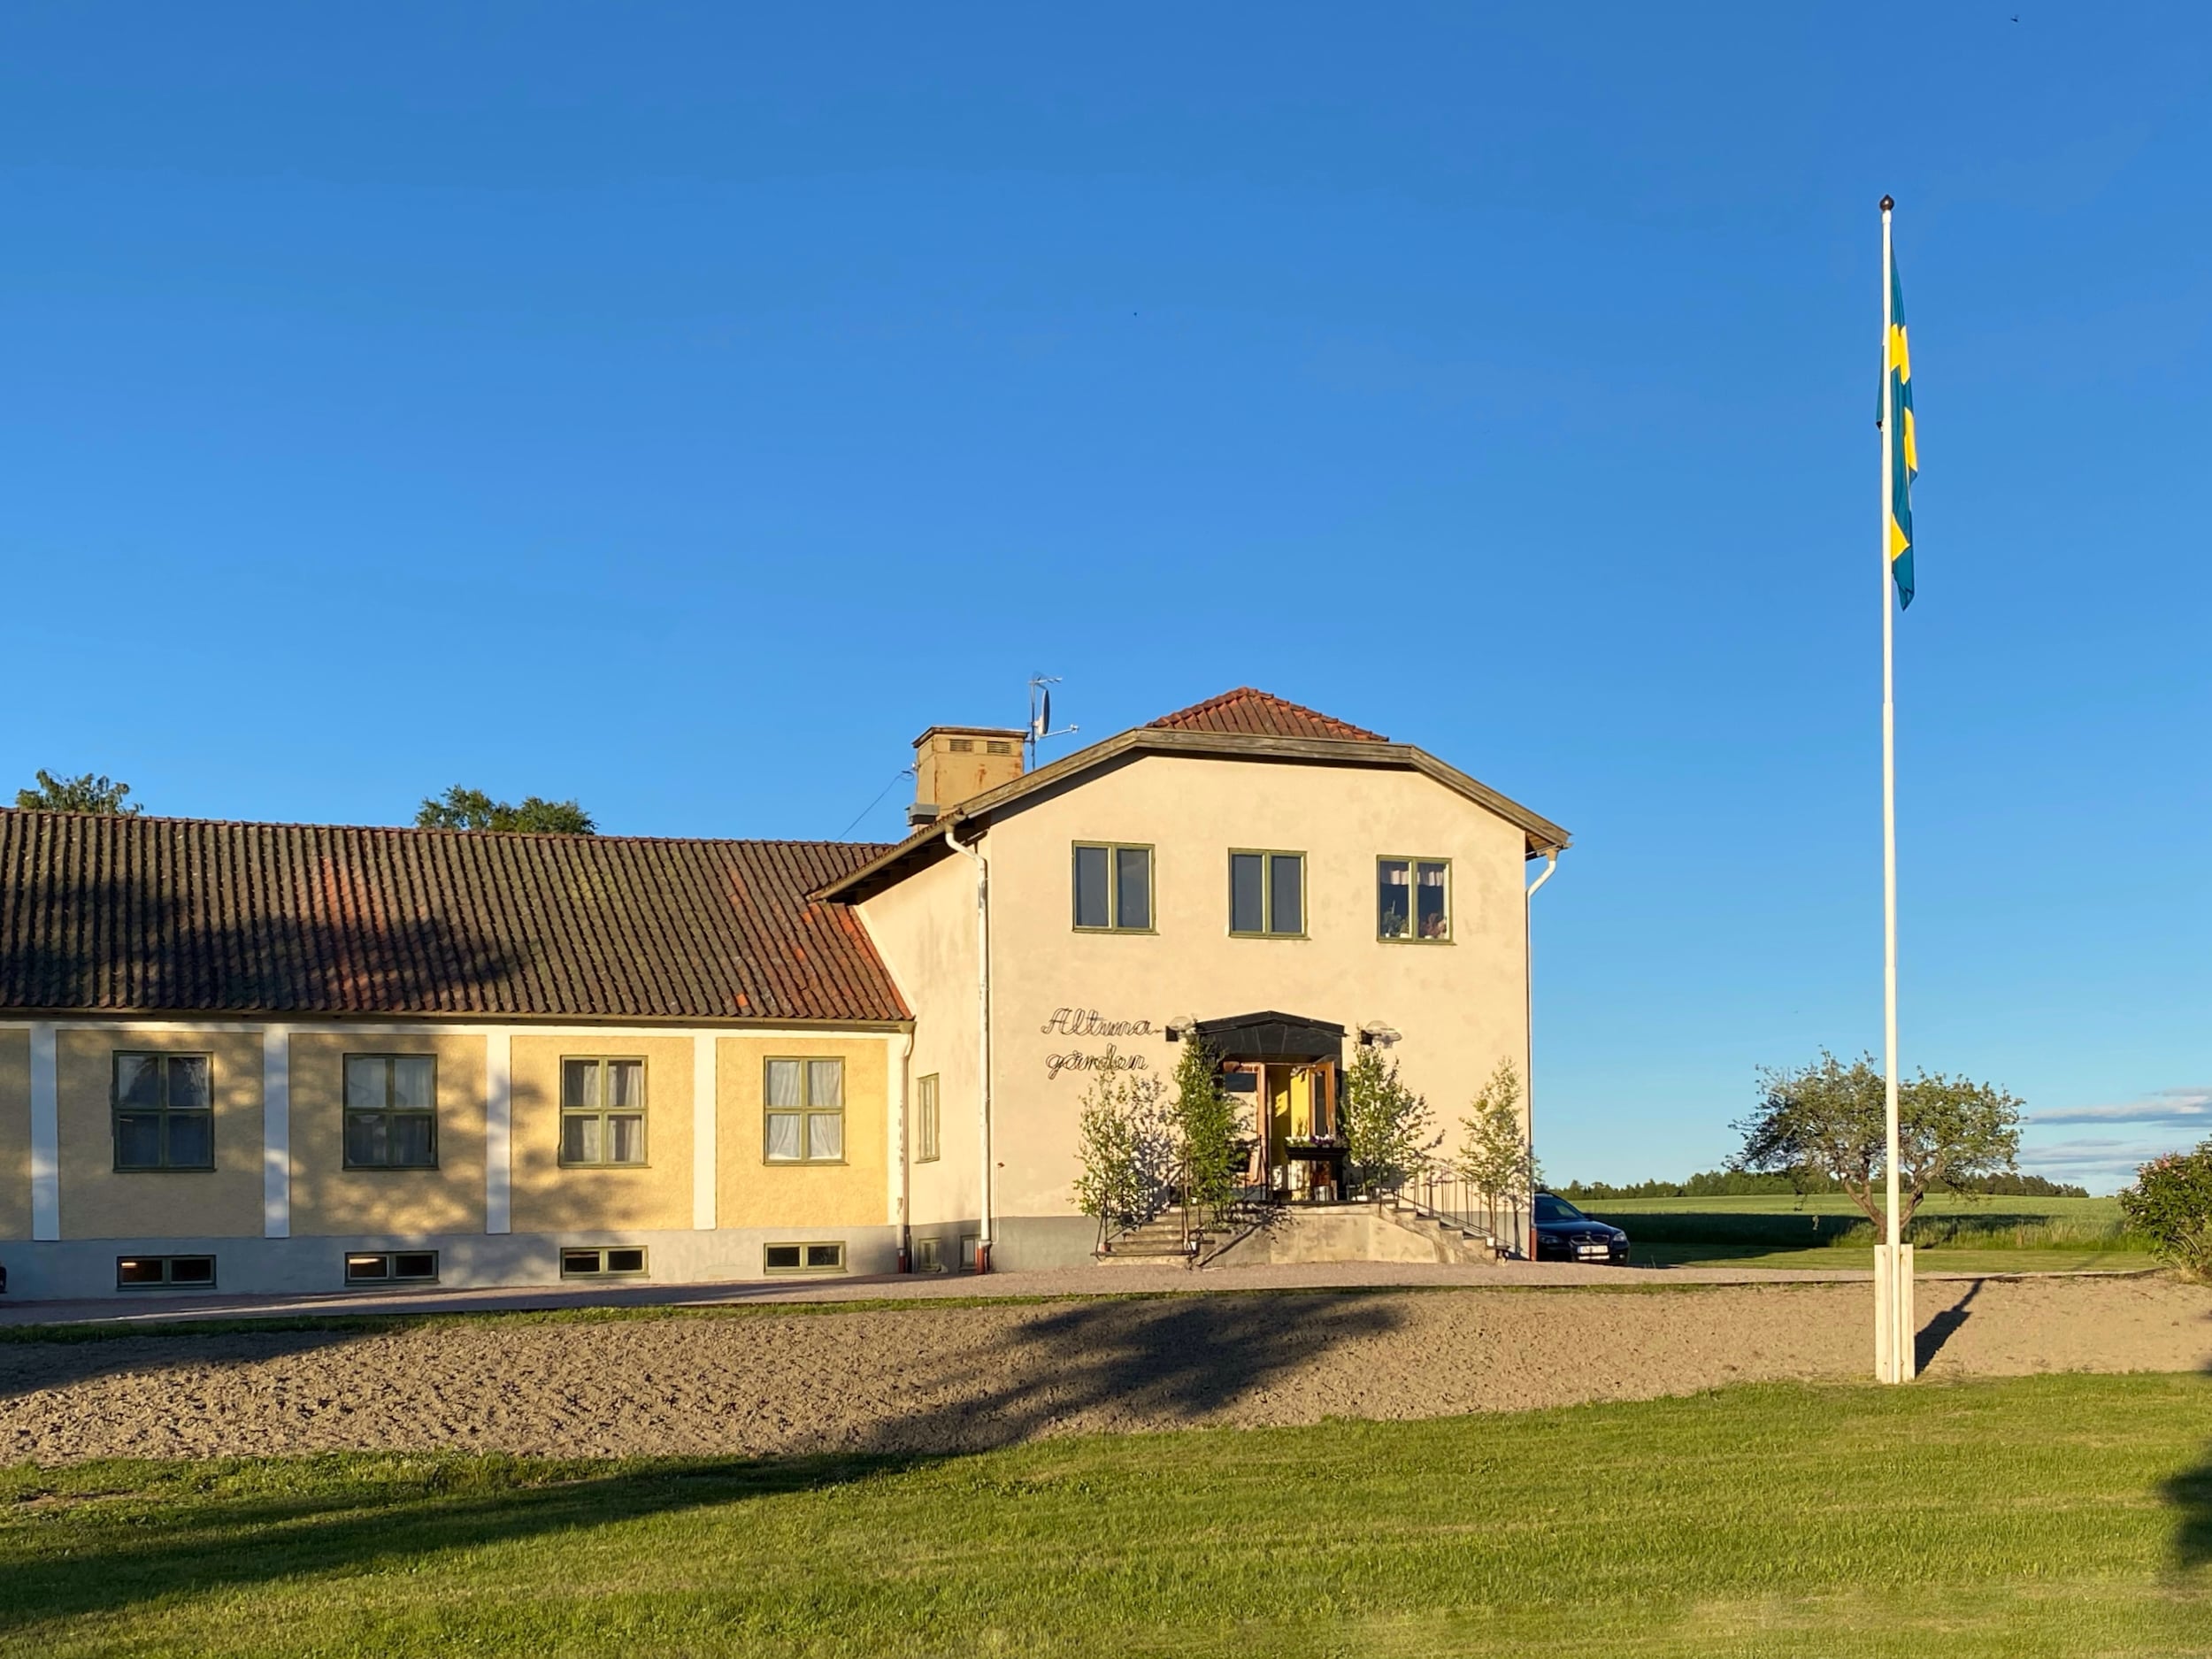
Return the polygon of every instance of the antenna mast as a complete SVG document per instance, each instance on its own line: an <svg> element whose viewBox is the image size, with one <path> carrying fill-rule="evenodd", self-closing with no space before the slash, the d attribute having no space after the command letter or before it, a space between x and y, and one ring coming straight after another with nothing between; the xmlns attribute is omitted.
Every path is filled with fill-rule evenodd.
<svg viewBox="0 0 2212 1659"><path fill-rule="evenodd" d="M1048 738L1074 733L1079 729L1072 724L1056 729L1051 728L1051 695L1049 687L1061 683L1060 677L1033 674L1028 680L1029 714L1025 740L1025 770L1033 770L1036 763L1036 748L1039 742Z"/></svg>

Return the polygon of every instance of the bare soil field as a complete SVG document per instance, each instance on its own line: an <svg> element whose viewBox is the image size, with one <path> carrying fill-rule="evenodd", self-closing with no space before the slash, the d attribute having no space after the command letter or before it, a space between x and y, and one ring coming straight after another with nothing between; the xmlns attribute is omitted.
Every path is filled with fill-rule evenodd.
<svg viewBox="0 0 2212 1659"><path fill-rule="evenodd" d="M0 1459L49 1463L105 1456L180 1456L450 1449L587 1456L971 1451L1057 1434L1215 1425L1300 1425L1333 1417L1394 1419L1679 1394L1750 1379L1863 1379L1870 1369L1870 1288L1865 1285L1793 1284L1635 1290L1308 1291L835 1310L767 1310L600 1321L448 1320L383 1331L170 1332L99 1340L0 1343ZM2162 1277L1925 1282L1920 1286L1923 1363L1932 1378L2047 1371L2212 1369L2212 1291Z"/></svg>

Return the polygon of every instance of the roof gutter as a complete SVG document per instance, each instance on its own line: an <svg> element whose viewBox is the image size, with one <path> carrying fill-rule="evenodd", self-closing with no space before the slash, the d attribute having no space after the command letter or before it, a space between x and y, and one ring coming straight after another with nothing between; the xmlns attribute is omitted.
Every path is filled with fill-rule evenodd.
<svg viewBox="0 0 2212 1659"><path fill-rule="evenodd" d="M974 862L977 883L978 1018L979 1192L979 1216L976 1260L972 1265L978 1274L989 1272L993 1241L994 1174L992 1120L991 990L988 864L979 848L965 845L956 837L956 824L948 823L943 832L946 846Z"/></svg>

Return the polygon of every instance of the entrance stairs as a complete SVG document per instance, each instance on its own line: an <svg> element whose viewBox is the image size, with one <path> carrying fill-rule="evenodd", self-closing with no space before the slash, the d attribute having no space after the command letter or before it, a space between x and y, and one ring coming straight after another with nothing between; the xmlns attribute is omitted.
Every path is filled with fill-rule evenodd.
<svg viewBox="0 0 2212 1659"><path fill-rule="evenodd" d="M1449 1263L1492 1263L1516 1253L1511 1242L1496 1238L1487 1231L1401 1200L1384 1200L1378 1207L1378 1217L1422 1238L1432 1240L1439 1251L1438 1260Z"/></svg>

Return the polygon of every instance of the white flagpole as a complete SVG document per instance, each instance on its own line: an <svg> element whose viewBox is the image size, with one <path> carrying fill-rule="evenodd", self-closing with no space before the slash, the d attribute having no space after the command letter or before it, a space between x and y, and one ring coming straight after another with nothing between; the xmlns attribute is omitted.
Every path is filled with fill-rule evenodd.
<svg viewBox="0 0 2212 1659"><path fill-rule="evenodd" d="M1880 495L1881 502L1880 575L1883 653L1884 1021L1886 1096L1886 1238L1877 1262L1877 1379L1889 1383L1909 1380L1916 1371L1911 1263L1902 1248L1900 1212L1900 1094L1897 1022L1897 941L1893 671L1894 606L1890 540L1893 519L1892 445L1902 441L1891 404L1889 346L1894 320L1891 197L1881 202L1883 344Z"/></svg>

